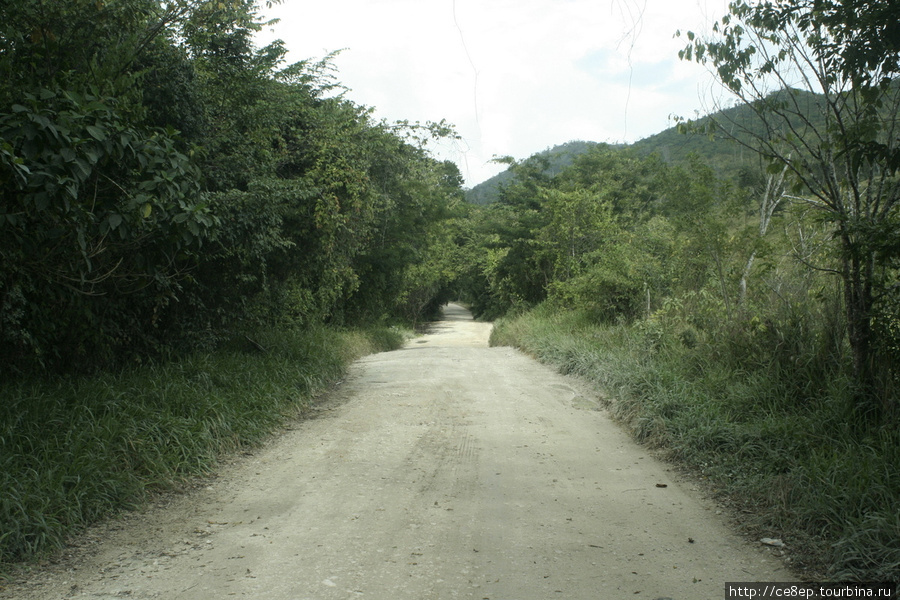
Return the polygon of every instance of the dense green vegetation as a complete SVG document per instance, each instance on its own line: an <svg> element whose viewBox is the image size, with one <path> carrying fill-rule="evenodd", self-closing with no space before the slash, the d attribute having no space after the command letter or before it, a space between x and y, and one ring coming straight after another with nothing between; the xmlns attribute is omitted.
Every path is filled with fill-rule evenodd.
<svg viewBox="0 0 900 600"><path fill-rule="evenodd" d="M467 259L459 293L485 318L503 317L495 329L494 343L516 345L570 372L586 376L606 390L612 411L643 441L665 448L760 517L752 522L765 537L784 537L800 564L822 577L896 580L900 574L900 470L898 466L900 411L900 300L898 296L900 167L898 44L881 29L897 21L896 6L854 2L801 2L736 2L709 39L689 34L684 57L707 61L743 106L680 127L701 151L673 161L670 153L594 145L576 157L572 165L553 175L543 154L514 165L496 203L476 208L466 234ZM729 165L736 148L754 159ZM806 81L808 89L789 87Z"/></svg>
<svg viewBox="0 0 900 600"><path fill-rule="evenodd" d="M370 110L342 98L328 60L284 65L285 50L278 41L264 48L254 48L252 34L260 28L253 0L199 1L46 2L27 0L0 7L0 319L0 374L6 377L65 368L82 371L112 367L177 350L206 347L260 325L369 322L393 318L419 320L433 307L447 274L440 262L450 238L446 227L462 197L456 165L435 161L422 148L427 137L454 135L447 125L373 122Z"/></svg>

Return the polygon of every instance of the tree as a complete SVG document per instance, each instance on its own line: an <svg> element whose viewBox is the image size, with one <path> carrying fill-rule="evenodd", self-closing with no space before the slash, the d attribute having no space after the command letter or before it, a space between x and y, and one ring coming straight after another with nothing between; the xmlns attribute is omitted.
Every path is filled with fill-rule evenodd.
<svg viewBox="0 0 900 600"><path fill-rule="evenodd" d="M472 210L471 228L465 232L464 244L469 267L461 270L464 296L478 316L495 317L520 308L533 306L548 299L563 307L583 309L599 320L633 319L649 308L651 295L662 297L672 281L660 262L668 253L670 237L653 217L660 207L666 166L655 157L640 158L627 151L596 143L557 169L550 169L551 156L543 152L511 167L509 181L501 190L498 201L488 206Z"/></svg>
<svg viewBox="0 0 900 600"><path fill-rule="evenodd" d="M900 69L900 3L856 0L782 0L751 3L739 0L730 4L730 13L713 27L713 37L704 40L688 32L689 44L679 56L712 66L719 81L755 114L758 124L713 122L713 129L755 150L770 163L772 174L786 170L796 189L830 226L838 247L837 266L816 266L837 273L843 285L848 337L861 403L880 398L880 409L889 410L896 401L878 385L883 363L878 355L873 320L880 302L887 298L896 278L895 264L900 254L898 203L900 199L900 132L898 118L900 87L895 79Z"/></svg>
<svg viewBox="0 0 900 600"><path fill-rule="evenodd" d="M191 262L215 222L200 191L200 174L190 156L194 150L169 127L155 127L146 122L137 63L148 50L166 45L160 33L180 13L148 0L130 0L113 3L23 1L0 6L0 355L5 369L28 364L104 364L126 349L149 346L160 308L170 301L187 278Z"/></svg>
<svg viewBox="0 0 900 600"><path fill-rule="evenodd" d="M767 174L764 186L759 190L758 225L758 240L762 240L767 233L773 217L784 200L784 183L786 167L779 173L771 173ZM746 262L742 273L740 282L739 299L742 306L746 304L749 278L759 250L754 248Z"/></svg>
<svg viewBox="0 0 900 600"><path fill-rule="evenodd" d="M697 155L690 155L688 167L673 167L668 174L668 187L666 200L663 206L664 212L684 240L685 246L692 258L684 264L683 281L687 288L697 291L706 285L710 277L714 277L728 320L734 316L734 293L729 265L733 262L734 256L738 249L733 233L744 212L739 195L729 181L718 179L712 169L703 163Z"/></svg>

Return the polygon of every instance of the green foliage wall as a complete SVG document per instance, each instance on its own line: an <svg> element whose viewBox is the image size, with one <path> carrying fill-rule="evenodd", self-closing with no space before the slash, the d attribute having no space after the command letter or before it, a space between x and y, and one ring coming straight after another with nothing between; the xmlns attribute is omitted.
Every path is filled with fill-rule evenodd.
<svg viewBox="0 0 900 600"><path fill-rule="evenodd" d="M270 323L301 324L359 319L418 318L447 285L453 271L436 259L448 242L448 223L459 200L461 179L423 150L427 136L453 135L447 125L375 123L370 110L344 99L329 60L284 65L285 50L279 41L259 49L251 36L261 27L255 2L243 0L189 3L134 0L99 2L25 0L0 6L0 359L5 373L106 367L186 348L212 345L247 328Z"/></svg>

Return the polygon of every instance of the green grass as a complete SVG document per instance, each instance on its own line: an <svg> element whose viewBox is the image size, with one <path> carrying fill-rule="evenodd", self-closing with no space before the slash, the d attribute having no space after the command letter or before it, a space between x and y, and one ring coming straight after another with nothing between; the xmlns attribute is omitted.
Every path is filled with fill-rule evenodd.
<svg viewBox="0 0 900 600"><path fill-rule="evenodd" d="M38 557L62 546L75 531L118 511L139 506L151 493L171 489L191 478L209 473L223 454L260 443L287 419L296 416L325 388L342 377L351 361L369 353L397 348L405 338L399 330L387 328L357 331L316 328L304 330L262 332L254 339L265 351L250 344L215 353L199 354L167 364L144 366L120 373L74 379L21 382L0 386L0 579L4 570L3 565Z"/></svg>
<svg viewBox="0 0 900 600"><path fill-rule="evenodd" d="M685 343L678 331L668 331L651 322L626 325L597 325L582 313L556 311L544 305L527 314L495 323L492 345L514 345L567 373L577 375L596 384L606 397L611 414L642 443L661 449L710 483L713 489L748 514L748 526L761 536L782 538L791 550L795 563L809 575L839 580L900 581L900 432L896 426L864 427L854 421L847 375L828 356L818 361L806 357L821 352L810 342L807 349L793 348L792 361L765 352L764 344L750 349L746 339L737 338Z"/></svg>

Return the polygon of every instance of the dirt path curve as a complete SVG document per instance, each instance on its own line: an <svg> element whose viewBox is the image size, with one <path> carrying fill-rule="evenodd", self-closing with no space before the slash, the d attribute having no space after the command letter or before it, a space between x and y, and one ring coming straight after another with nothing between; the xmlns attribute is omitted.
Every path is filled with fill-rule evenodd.
<svg viewBox="0 0 900 600"><path fill-rule="evenodd" d="M510 348L487 348L490 324L475 323L463 308L451 304L429 334L413 340L403 349L358 360L348 378L321 407L319 418L302 422L256 454L227 468L208 487L108 526L69 566L48 568L5 592L19 598L309 599L438 600L461 598L508 600L663 598L694 600L723 598L725 581L784 580L791 577L769 553L730 534L713 509L609 421L579 385Z"/></svg>

